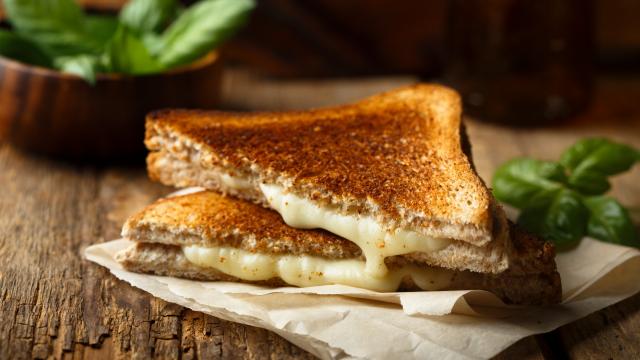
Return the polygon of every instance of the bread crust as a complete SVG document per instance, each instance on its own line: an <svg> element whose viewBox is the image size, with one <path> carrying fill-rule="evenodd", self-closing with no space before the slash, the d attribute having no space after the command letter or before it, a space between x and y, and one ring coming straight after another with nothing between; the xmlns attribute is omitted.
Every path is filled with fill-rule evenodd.
<svg viewBox="0 0 640 360"><path fill-rule="evenodd" d="M244 113L186 110L164 110L148 114L145 145L151 150L148 160L150 178L175 186L196 185L218 190L265 205L258 188L260 182L279 184L289 191L323 205L333 206L342 212L357 212L374 216L389 228L409 228L432 236L437 234L481 246L502 235L494 233L495 201L485 185L475 172L461 145L461 108L459 96L453 90L437 85L418 84L378 95L350 105L305 111ZM225 188L215 180L222 174L231 174L248 180L254 187L239 191Z"/></svg>

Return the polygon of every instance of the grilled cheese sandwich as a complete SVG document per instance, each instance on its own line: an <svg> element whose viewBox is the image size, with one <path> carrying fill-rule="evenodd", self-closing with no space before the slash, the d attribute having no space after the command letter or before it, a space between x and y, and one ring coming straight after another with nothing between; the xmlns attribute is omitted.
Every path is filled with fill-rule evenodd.
<svg viewBox="0 0 640 360"><path fill-rule="evenodd" d="M392 256L386 258L387 273L379 276L365 271L366 262L358 248L351 242L321 230L305 230L291 228L274 212L256 205L208 191L189 194L160 200L128 219L123 229L123 237L136 243L116 256L118 260L128 270L206 280L242 281L250 283L276 285L311 286L334 284L348 285L376 291L423 290L484 289L495 293L508 303L553 303L559 298L559 278L555 268L552 248L537 239L520 235L513 239L518 249L513 255L530 266L517 266L499 274L484 274L429 266L408 256Z"/></svg>
<svg viewBox="0 0 640 360"><path fill-rule="evenodd" d="M129 219L123 228L123 236L137 243L117 256L125 268L136 271L198 279L240 281L271 285L309 286L331 284L351 285L377 291L413 290L488 289L509 303L534 304L558 302L560 295L560 280L555 267L553 247L513 226L474 169L461 117L460 99L454 91L440 86L419 84L386 93L349 105L306 111L271 113L242 113L183 110L164 110L148 115L145 144L151 151L147 159L150 178L175 187L200 186L208 191L161 200Z"/></svg>
<svg viewBox="0 0 640 360"><path fill-rule="evenodd" d="M500 273L508 268L509 236L504 213L474 170L464 146L459 97L452 90L436 85L416 85L372 97L351 105L299 112L265 113L241 113L168 110L152 113L147 120L146 145L151 151L147 161L150 177L165 184L179 187L200 186L259 204L279 212L291 226L326 229L358 244L365 253L368 273L381 275L385 273L384 257L414 253L430 265L482 272ZM463 249L472 253L450 262L438 254L446 248ZM304 207L304 211L295 211L285 202Z"/></svg>

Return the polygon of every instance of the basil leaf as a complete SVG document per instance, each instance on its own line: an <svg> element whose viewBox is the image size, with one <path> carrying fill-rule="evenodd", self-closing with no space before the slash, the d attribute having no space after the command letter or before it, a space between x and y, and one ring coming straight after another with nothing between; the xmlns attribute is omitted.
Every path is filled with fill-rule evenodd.
<svg viewBox="0 0 640 360"><path fill-rule="evenodd" d="M529 203L523 210L518 219L518 223L528 230L554 242L559 246L569 245L581 239L585 235L589 213L578 194L573 191L565 189L559 189L541 193L532 198Z"/></svg>
<svg viewBox="0 0 640 360"><path fill-rule="evenodd" d="M28 64L46 67L51 66L51 60L37 45L13 32L5 30L0 30L0 55L4 56L11 59Z"/></svg>
<svg viewBox="0 0 640 360"><path fill-rule="evenodd" d="M108 71L122 73L138 75L158 72L162 71L162 67L151 55L145 46L143 42L124 26L120 26L107 46L105 54L106 58L105 62Z"/></svg>
<svg viewBox="0 0 640 360"><path fill-rule="evenodd" d="M604 196L587 197L584 202L590 213L587 229L588 235L602 240L627 246L631 246L640 247L637 236L636 230L626 209L613 198Z"/></svg>
<svg viewBox="0 0 640 360"><path fill-rule="evenodd" d="M628 146L600 138L592 138L579 141L563 153L560 161L570 172L568 179L569 186L585 194L592 195L599 195L604 193L610 189L610 184L607 177L621 173L630 169L637 160L639 162L638 151Z"/></svg>
<svg viewBox="0 0 640 360"><path fill-rule="evenodd" d="M597 195L605 193L612 187L607 177L599 173L595 172L591 172L583 172L578 175L570 176L569 181L569 187L570 187L586 195Z"/></svg>
<svg viewBox="0 0 640 360"><path fill-rule="evenodd" d="M101 50L101 44L94 41L86 31L82 10L74 0L41 0L37 1L25 0L4 0L4 5L13 28L22 36L37 44L47 53L51 56L70 55L85 53L94 53Z"/></svg>
<svg viewBox="0 0 640 360"><path fill-rule="evenodd" d="M85 24L87 33L97 42L102 44L106 44L111 38L115 33L118 27L118 21L116 17L107 15L87 15L86 17Z"/></svg>
<svg viewBox="0 0 640 360"><path fill-rule="evenodd" d="M163 44L160 35L153 33L146 33L142 35L142 40L148 50L152 56L157 57L161 53Z"/></svg>
<svg viewBox="0 0 640 360"><path fill-rule="evenodd" d="M132 0L122 9L119 15L120 22L125 25L130 29L140 34L143 33L161 30L165 26L176 16L178 8L178 2L175 0Z"/></svg>
<svg viewBox="0 0 640 360"><path fill-rule="evenodd" d="M96 74L99 69L99 58L93 55L76 55L78 56L60 57L55 59L54 64L55 68L65 73L73 74L81 77L91 84L95 84L96 78Z"/></svg>
<svg viewBox="0 0 640 360"><path fill-rule="evenodd" d="M162 35L162 51L159 58L160 62L168 67L173 67L189 63L203 56L229 37L247 20L249 12L255 5L254 0L206 0L195 4L184 11L178 18Z"/></svg>
<svg viewBox="0 0 640 360"><path fill-rule="evenodd" d="M518 158L507 162L498 168L494 175L492 184L495 197L504 202L519 208L525 207L530 202L531 198L539 194L562 188L562 184L566 179L563 168L558 163L525 158Z"/></svg>

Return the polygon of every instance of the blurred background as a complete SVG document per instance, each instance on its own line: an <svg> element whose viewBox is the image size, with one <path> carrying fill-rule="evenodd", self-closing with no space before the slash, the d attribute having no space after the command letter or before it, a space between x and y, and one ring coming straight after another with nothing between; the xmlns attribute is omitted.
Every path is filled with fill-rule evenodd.
<svg viewBox="0 0 640 360"><path fill-rule="evenodd" d="M306 1L284 0L259 0L249 24L222 48L228 63L233 66L243 66L265 75L284 78L306 78L409 74L450 84L463 93L468 113L491 121L513 125L534 125L555 124L579 113L588 106L592 97L594 73L640 73L640 2L636 0L401 0L322 0ZM114 11L127 0L83 0L84 5L95 11Z"/></svg>
<svg viewBox="0 0 640 360"><path fill-rule="evenodd" d="M462 27L472 22L474 17L496 22L501 21L515 23L504 27L504 31L513 31L519 26L534 34L539 33L541 23L546 20L557 21L556 27L565 27L570 33L576 22L587 22L586 27L579 35L586 40L593 35L595 50L593 59L598 68L605 71L640 70L640 2L633 0L543 0L539 1L515 0L428 0L353 0L349 1L331 0L297 1L293 0L259 0L249 25L225 47L229 59L272 75L291 77L415 73L429 77L441 75L444 69L447 49L447 33L449 21L458 21L454 26ZM119 8L127 0L82 0L85 6L96 11L111 11ZM489 20L491 16L506 17L502 20ZM182 1L187 5L194 1Z"/></svg>
<svg viewBox="0 0 640 360"><path fill-rule="evenodd" d="M616 111L618 122L634 112L635 100L620 99L617 94L627 92L625 87L633 87L632 78L640 73L640 1L634 0L400 0L322 0L306 1L284 0L259 0L247 25L221 47L226 74L238 74L238 68L244 76L274 79L282 85L289 81L321 81L325 79L360 79L373 77L404 76L414 81L434 81L452 86L462 94L465 104L465 113L483 121L514 127L559 126L584 122L607 115L586 116L587 111ZM116 13L127 0L81 0L82 5L92 14ZM608 109L598 109L593 97L598 87L614 79L626 79L616 84L617 92L601 102ZM294 107L327 105L317 98L312 101L299 100ZM241 107L248 109L264 108L265 104L243 99ZM233 99L226 98L219 106L225 108L235 108ZM130 142L138 141L141 133L132 130ZM278 108L277 104L267 104L268 109ZM209 107L206 102L195 107ZM181 1L187 6L194 1ZM268 92L269 82L263 89Z"/></svg>
<svg viewBox="0 0 640 360"><path fill-rule="evenodd" d="M593 60L601 70L640 70L640 2L633 0L542 0L538 1L516 0L426 0L354 0L350 1L328 0L303 1L285 0L260 0L251 22L227 47L228 55L238 61L270 74L281 76L322 76L415 73L427 77L440 77L447 66L448 51L457 51L450 46L460 47L456 34L484 36L481 31L491 32L493 37L507 37L516 32L522 33L522 44L513 44L524 49L537 37L542 38L591 42L592 36L595 49L592 59L581 59L586 62Z"/></svg>

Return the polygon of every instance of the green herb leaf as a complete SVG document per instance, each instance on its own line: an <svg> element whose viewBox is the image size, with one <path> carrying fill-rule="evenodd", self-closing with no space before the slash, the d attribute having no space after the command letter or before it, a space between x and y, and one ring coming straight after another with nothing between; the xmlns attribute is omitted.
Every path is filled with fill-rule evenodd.
<svg viewBox="0 0 640 360"><path fill-rule="evenodd" d="M37 1L27 0L4 0L5 9L8 13L8 17L15 30L22 36L37 44L47 53L51 56L72 55L83 53L94 53L101 50L101 45L93 40L86 30L82 11L74 0L41 0Z"/></svg>
<svg viewBox="0 0 640 360"><path fill-rule="evenodd" d="M175 0L131 0L121 11L119 17L121 23L125 25L130 29L139 34L161 30L176 16L178 8L178 2Z"/></svg>
<svg viewBox="0 0 640 360"><path fill-rule="evenodd" d="M589 213L578 194L573 191L566 189L558 189L539 194L532 198L529 203L523 210L518 219L518 223L528 230L554 242L555 243L562 246L569 245L581 239L586 232Z"/></svg>
<svg viewBox="0 0 640 360"><path fill-rule="evenodd" d="M13 32L4 30L0 30L0 55L10 58L14 60L33 65L47 67L51 66L51 60L37 45Z"/></svg>
<svg viewBox="0 0 640 360"><path fill-rule="evenodd" d="M232 34L246 19L249 12L254 6L254 0L204 0L183 11L177 0L132 0L123 8L118 19L112 16L86 15L74 0L2 0L16 35L0 34L0 53L22 61L45 66L50 66L85 77L91 81L95 81L95 72L117 72L138 75L165 71L168 67L185 64L200 58ZM179 17L163 34L156 33L167 26L175 17Z"/></svg>
<svg viewBox="0 0 640 360"><path fill-rule="evenodd" d="M602 240L627 246L631 246L640 247L637 237L637 232L626 209L618 202L614 198L603 196L587 197L584 202L590 213L587 229L588 235Z"/></svg>
<svg viewBox="0 0 640 360"><path fill-rule="evenodd" d="M95 84L96 78L96 74L100 68L98 56L92 55L78 55L76 56L60 57L55 59L54 64L55 68L65 73L73 74L81 77L91 84Z"/></svg>
<svg viewBox="0 0 640 360"><path fill-rule="evenodd" d="M621 173L631 168L635 162L640 161L640 151L605 139L585 139L578 142L563 153L560 164L530 159L515 159L504 164L495 172L493 182L494 192L497 198L522 210L518 222L531 231L562 245L570 244L586 234L604 241L640 247L637 232L626 209L613 198L602 196L590 196L603 194L611 187L607 177Z"/></svg>
<svg viewBox="0 0 640 360"><path fill-rule="evenodd" d="M137 75L153 73L162 71L162 67L151 55L145 46L142 40L140 39L124 26L120 26L111 40L106 49L105 64L108 71Z"/></svg>
<svg viewBox="0 0 640 360"><path fill-rule="evenodd" d="M497 199L519 208L525 207L531 200L535 196L557 190L562 188L562 184L566 179L563 168L558 163L524 158L518 158L507 162L500 167L493 176L493 191Z"/></svg>
<svg viewBox="0 0 640 360"><path fill-rule="evenodd" d="M205 0L193 5L183 12L178 18L162 35L162 51L159 58L160 62L168 67L173 67L189 63L203 56L229 37L247 20L249 12L255 5L253 0Z"/></svg>
<svg viewBox="0 0 640 360"><path fill-rule="evenodd" d="M629 170L634 163L639 160L637 151L629 146L613 142L606 139L598 138L592 138L579 141L563 153L560 161L570 172L568 179L569 186L585 194L592 195L599 195L604 193L610 189L610 184L607 177Z"/></svg>
<svg viewBox="0 0 640 360"><path fill-rule="evenodd" d="M163 44L162 45L162 40L160 35L153 33L144 33L142 36L142 40L148 50L152 56L157 57L161 53Z"/></svg>
<svg viewBox="0 0 640 360"><path fill-rule="evenodd" d="M87 15L86 17L85 24L87 33L98 43L105 44L108 42L115 33L119 25L117 17L106 15Z"/></svg>

